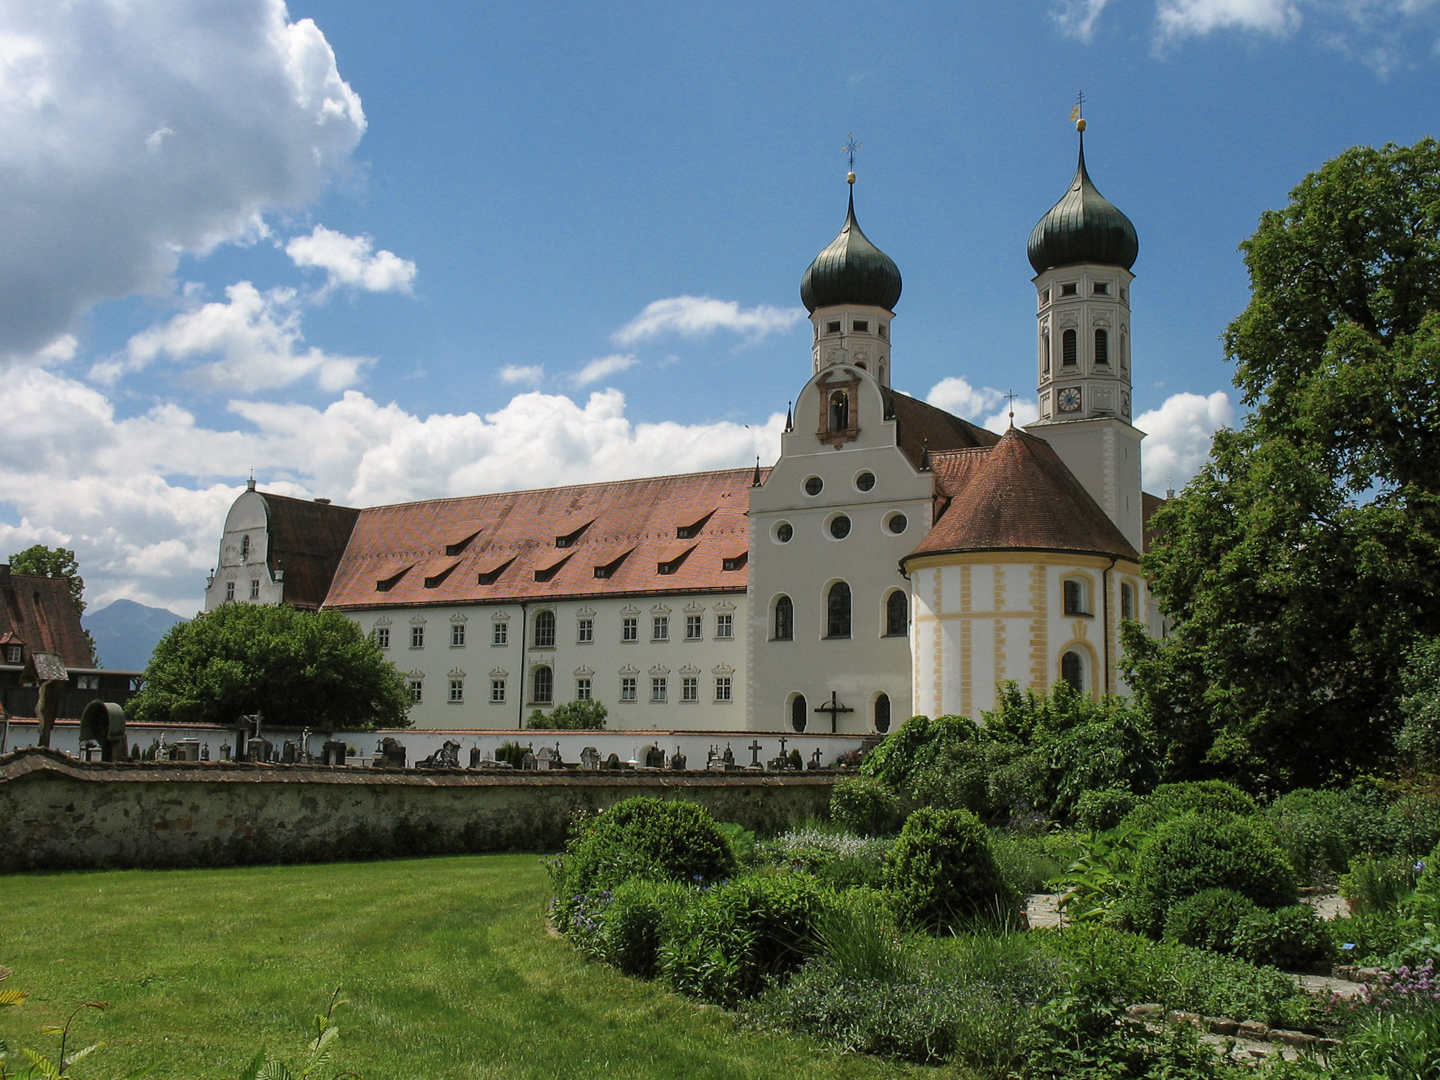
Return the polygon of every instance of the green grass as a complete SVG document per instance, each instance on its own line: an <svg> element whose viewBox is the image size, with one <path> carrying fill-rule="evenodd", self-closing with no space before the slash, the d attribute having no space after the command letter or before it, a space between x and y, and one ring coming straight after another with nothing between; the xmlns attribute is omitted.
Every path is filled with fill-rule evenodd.
<svg viewBox="0 0 1440 1080"><path fill-rule="evenodd" d="M312 866L0 876L0 963L15 970L5 986L31 992L28 1004L0 1012L0 1041L54 1054L53 1040L39 1035L41 1024L60 1022L78 1002L108 1001L109 1011L78 1016L73 1046L103 1039L107 1045L78 1069L82 1080L124 1075L143 1067L156 1078L234 1078L262 1046L293 1063L300 1061L312 1014L322 1011L337 983L350 1003L336 1017L343 1033L325 1078L349 1069L368 1080L590 1076L609 1078L854 1078L935 1075L935 1071L834 1054L806 1041L737 1029L729 1016L587 962L546 932L542 914L549 881L534 856L504 855Z"/></svg>

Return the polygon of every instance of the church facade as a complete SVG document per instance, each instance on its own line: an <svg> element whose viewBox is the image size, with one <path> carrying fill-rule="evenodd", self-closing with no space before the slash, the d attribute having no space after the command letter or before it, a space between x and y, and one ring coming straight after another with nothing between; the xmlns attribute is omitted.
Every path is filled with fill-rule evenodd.
<svg viewBox="0 0 1440 1080"><path fill-rule="evenodd" d="M843 229L804 272L800 291L812 324L812 372L796 401L773 466L354 509L267 494L250 486L229 511L205 603L276 602L340 611L357 621L407 676L418 728L509 729L568 700L604 702L614 729L885 732L913 713L982 715L1007 679L1041 691L1063 679L1089 693L1126 692L1119 675L1121 621L1157 622L1139 567L1145 519L1157 500L1140 492L1140 432L1131 425L1130 296L1138 244L1132 224L1095 189L1086 169L1082 142L1076 175L1065 195L1037 224L1028 245L1037 299L1038 422L997 435L891 388L892 330L902 285L899 269L862 233L851 201Z"/></svg>

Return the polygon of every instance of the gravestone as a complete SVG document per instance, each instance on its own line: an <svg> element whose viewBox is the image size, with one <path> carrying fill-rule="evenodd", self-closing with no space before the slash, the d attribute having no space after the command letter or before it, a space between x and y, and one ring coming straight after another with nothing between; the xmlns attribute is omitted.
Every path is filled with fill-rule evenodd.
<svg viewBox="0 0 1440 1080"><path fill-rule="evenodd" d="M599 769L601 766L601 758L597 749L592 746L587 746L582 749L580 756L581 767L588 770Z"/></svg>
<svg viewBox="0 0 1440 1080"><path fill-rule="evenodd" d="M817 770L822 768L821 762L822 754L821 748L817 747L814 752L811 758L807 763L807 769L812 770Z"/></svg>
<svg viewBox="0 0 1440 1080"><path fill-rule="evenodd" d="M326 741L322 746L322 761L325 766L346 766L347 754L347 745L343 741L331 739Z"/></svg>
<svg viewBox="0 0 1440 1080"><path fill-rule="evenodd" d="M617 754L613 752L605 759L604 769L609 770L613 770L618 771L622 769L622 764Z"/></svg>
<svg viewBox="0 0 1440 1080"><path fill-rule="evenodd" d="M377 754L372 764L377 767L398 768L406 768L407 748L392 736L385 736L377 746Z"/></svg>
<svg viewBox="0 0 1440 1080"><path fill-rule="evenodd" d="M478 746L471 746L469 753L469 762L468 767L471 769L477 769L481 766L482 752Z"/></svg>
<svg viewBox="0 0 1440 1080"><path fill-rule="evenodd" d="M176 760L188 762L198 762L200 758L199 739L183 739L176 742Z"/></svg>
<svg viewBox="0 0 1440 1080"><path fill-rule="evenodd" d="M557 743L557 748L552 750L549 746L542 746L535 754L536 768L542 770L550 770L563 768L563 761L559 752Z"/></svg>
<svg viewBox="0 0 1440 1080"><path fill-rule="evenodd" d="M521 758L521 769L533 771L539 769L538 760L533 750L527 749Z"/></svg>
<svg viewBox="0 0 1440 1080"><path fill-rule="evenodd" d="M671 757L669 766L672 771L686 771L687 758L681 751L678 745L675 752Z"/></svg>
<svg viewBox="0 0 1440 1080"><path fill-rule="evenodd" d="M281 761L285 764L295 764L297 757L297 744L291 740L284 740Z"/></svg>
<svg viewBox="0 0 1440 1080"><path fill-rule="evenodd" d="M661 769L664 767L664 752L657 747L651 746L645 750L644 767L648 768Z"/></svg>
<svg viewBox="0 0 1440 1080"><path fill-rule="evenodd" d="M201 761L208 762L211 760L210 750L208 741L202 744L200 757Z"/></svg>
<svg viewBox="0 0 1440 1080"><path fill-rule="evenodd" d="M736 764L734 754L728 742L722 758L725 767L732 767Z"/></svg>
<svg viewBox="0 0 1440 1080"><path fill-rule="evenodd" d="M229 743L222 743L220 750L220 760L228 762L231 758L231 748Z"/></svg>
<svg viewBox="0 0 1440 1080"><path fill-rule="evenodd" d="M252 738L247 745L247 757L249 761L260 763L268 761L271 750L271 745L268 740L261 738Z"/></svg>

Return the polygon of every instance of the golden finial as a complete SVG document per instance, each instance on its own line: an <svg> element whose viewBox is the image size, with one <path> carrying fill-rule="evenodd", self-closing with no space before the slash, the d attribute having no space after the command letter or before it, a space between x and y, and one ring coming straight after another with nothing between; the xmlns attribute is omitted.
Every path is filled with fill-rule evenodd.
<svg viewBox="0 0 1440 1080"><path fill-rule="evenodd" d="M1077 132L1083 133L1086 129L1086 122L1084 118L1077 118L1075 125Z"/></svg>
<svg viewBox="0 0 1440 1080"><path fill-rule="evenodd" d="M1086 123L1082 114L1085 97L1082 91L1077 94L1076 104L1071 108L1070 119L1075 122L1076 131L1082 133L1086 130Z"/></svg>

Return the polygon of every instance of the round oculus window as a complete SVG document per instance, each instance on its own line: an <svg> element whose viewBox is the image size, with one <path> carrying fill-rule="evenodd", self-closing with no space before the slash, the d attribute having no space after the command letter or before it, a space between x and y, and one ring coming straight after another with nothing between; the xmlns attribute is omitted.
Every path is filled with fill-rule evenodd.
<svg viewBox="0 0 1440 1080"><path fill-rule="evenodd" d="M903 513L896 513L889 518L887 522L887 526L890 532L897 535L903 533L908 526L908 519Z"/></svg>
<svg viewBox="0 0 1440 1080"><path fill-rule="evenodd" d="M846 515L838 515L830 521L829 530L832 537L836 539L844 539L850 531L851 527L851 521Z"/></svg>
<svg viewBox="0 0 1440 1080"><path fill-rule="evenodd" d="M787 522L782 522L776 527L774 535L776 540L782 544L790 542L793 536L793 528L791 524Z"/></svg>
<svg viewBox="0 0 1440 1080"><path fill-rule="evenodd" d="M823 480L817 476L810 476L804 483L804 489L808 495L813 496L820 494L824 486Z"/></svg>
<svg viewBox="0 0 1440 1080"><path fill-rule="evenodd" d="M857 489L863 492L867 492L874 488L876 482L874 474L868 471L863 471L855 478L855 485Z"/></svg>

